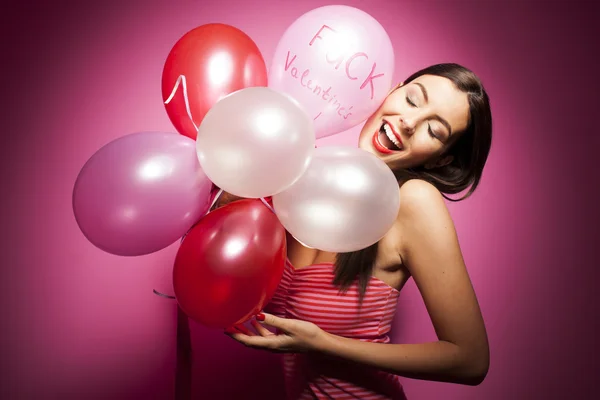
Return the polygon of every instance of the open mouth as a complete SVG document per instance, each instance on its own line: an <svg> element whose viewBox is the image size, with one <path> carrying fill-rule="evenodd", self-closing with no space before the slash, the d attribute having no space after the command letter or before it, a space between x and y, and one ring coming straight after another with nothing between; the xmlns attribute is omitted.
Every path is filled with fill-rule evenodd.
<svg viewBox="0 0 600 400"><path fill-rule="evenodd" d="M382 123L379 130L374 133L373 138L373 144L377 151L381 152L379 153L389 154L403 150L403 146L398 134L394 131L393 127L386 121L384 119Z"/></svg>

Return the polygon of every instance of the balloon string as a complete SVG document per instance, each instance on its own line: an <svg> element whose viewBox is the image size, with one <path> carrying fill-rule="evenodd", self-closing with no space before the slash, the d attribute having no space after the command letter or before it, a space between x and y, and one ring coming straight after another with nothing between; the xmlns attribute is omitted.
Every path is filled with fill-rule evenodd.
<svg viewBox="0 0 600 400"><path fill-rule="evenodd" d="M265 206L272 212L275 214L276 214L275 211L271 205L269 204L268 203L264 198L260 198L260 199Z"/></svg>
<svg viewBox="0 0 600 400"><path fill-rule="evenodd" d="M170 299L177 299L173 296L167 295L157 291L156 289L153 289L153 293L160 297L162 297Z"/></svg>
<svg viewBox="0 0 600 400"><path fill-rule="evenodd" d="M196 131L198 131L198 126L196 126L192 117L189 102L187 90L186 78L185 75L180 75L178 78L170 95L164 103L168 105L173 98L180 84L182 85L183 95L185 105L188 116Z"/></svg>
<svg viewBox="0 0 600 400"><path fill-rule="evenodd" d="M220 189L217 193L211 204L210 208L209 206L209 212L208 210L207 215L212 209L224 191L223 189Z"/></svg>

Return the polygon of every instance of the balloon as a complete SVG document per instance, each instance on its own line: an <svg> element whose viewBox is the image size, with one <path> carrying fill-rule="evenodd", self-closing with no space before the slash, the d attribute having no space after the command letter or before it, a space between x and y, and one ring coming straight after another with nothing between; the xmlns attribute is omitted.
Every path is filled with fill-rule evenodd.
<svg viewBox="0 0 600 400"><path fill-rule="evenodd" d="M175 296L182 310L192 319L208 327L225 328L244 322L263 309L273 296L282 276L286 255L286 233L276 216L258 199L244 199L226 205L210 213L196 224L186 236L176 256L173 273L173 280Z"/></svg>
<svg viewBox="0 0 600 400"><path fill-rule="evenodd" d="M90 242L106 252L123 256L137 256L155 252L172 244L207 212L212 184L201 169L197 159L193 140L175 133L141 132L127 135L110 142L95 153L81 169L74 186L72 204L76 220L81 230Z"/></svg>
<svg viewBox="0 0 600 400"><path fill-rule="evenodd" d="M391 228L397 216L400 204L398 183L391 169L381 160L371 153L357 148L347 147L322 147L317 149L305 174L293 185L285 191L273 196L273 207L279 219L289 233L307 246L330 252L349 252L363 249L379 241Z"/></svg>
<svg viewBox="0 0 600 400"><path fill-rule="evenodd" d="M269 196L284 190L296 181L306 169L315 146L315 136L311 120L296 102L288 96L265 87L253 87L240 90L222 99L208 112L199 129L196 141L198 158L203 169L214 183L227 192L244 198L257 198Z"/></svg>
<svg viewBox="0 0 600 400"><path fill-rule="evenodd" d="M391 88L394 69L394 53L391 41L383 27L370 15L356 8L340 5L331 5L314 9L303 15L289 26L278 43L269 73L269 87L291 95L305 108L315 124L316 137L321 138L347 130L368 118L380 105Z"/></svg>
<svg viewBox="0 0 600 400"><path fill-rule="evenodd" d="M251 38L239 29L225 24L214 23L200 26L188 32L178 40L167 57L162 74L162 94L168 116L178 132L193 139L196 139L197 127L211 107L224 96L242 88L256 86L267 86L267 70L262 54ZM192 121L186 108L186 100L188 100Z"/></svg>

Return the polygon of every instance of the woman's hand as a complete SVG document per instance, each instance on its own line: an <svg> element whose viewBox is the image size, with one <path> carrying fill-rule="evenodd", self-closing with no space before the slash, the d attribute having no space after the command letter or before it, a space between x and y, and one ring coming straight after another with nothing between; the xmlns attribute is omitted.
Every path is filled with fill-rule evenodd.
<svg viewBox="0 0 600 400"><path fill-rule="evenodd" d="M246 328L238 325L233 329L228 329L225 333L234 339L248 347L268 350L274 352L292 353L313 351L318 349L320 344L327 333L313 323L295 319L288 319L280 318L270 314L261 313L256 316L256 320L250 321L256 331L256 335ZM277 334L270 331L263 325L270 326L277 329L281 332ZM262 321L262 324L256 321Z"/></svg>

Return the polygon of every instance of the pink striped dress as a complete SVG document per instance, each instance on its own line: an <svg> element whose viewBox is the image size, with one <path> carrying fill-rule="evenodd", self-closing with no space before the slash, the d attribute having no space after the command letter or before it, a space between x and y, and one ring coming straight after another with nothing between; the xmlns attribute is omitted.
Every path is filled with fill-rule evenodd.
<svg viewBox="0 0 600 400"><path fill-rule="evenodd" d="M334 265L330 263L323 263L296 269L288 262L278 289L265 311L281 317L297 319L313 322L326 331L336 335L365 341L385 343L389 342L388 334L395 313L399 292L374 276L370 280L362 305L359 309L358 288L356 283L342 294L332 283L334 275ZM283 354L284 370L288 399L359 399L366 400L399 399L406 400L405 395L397 376L373 368L337 358L318 354L298 353Z"/></svg>

